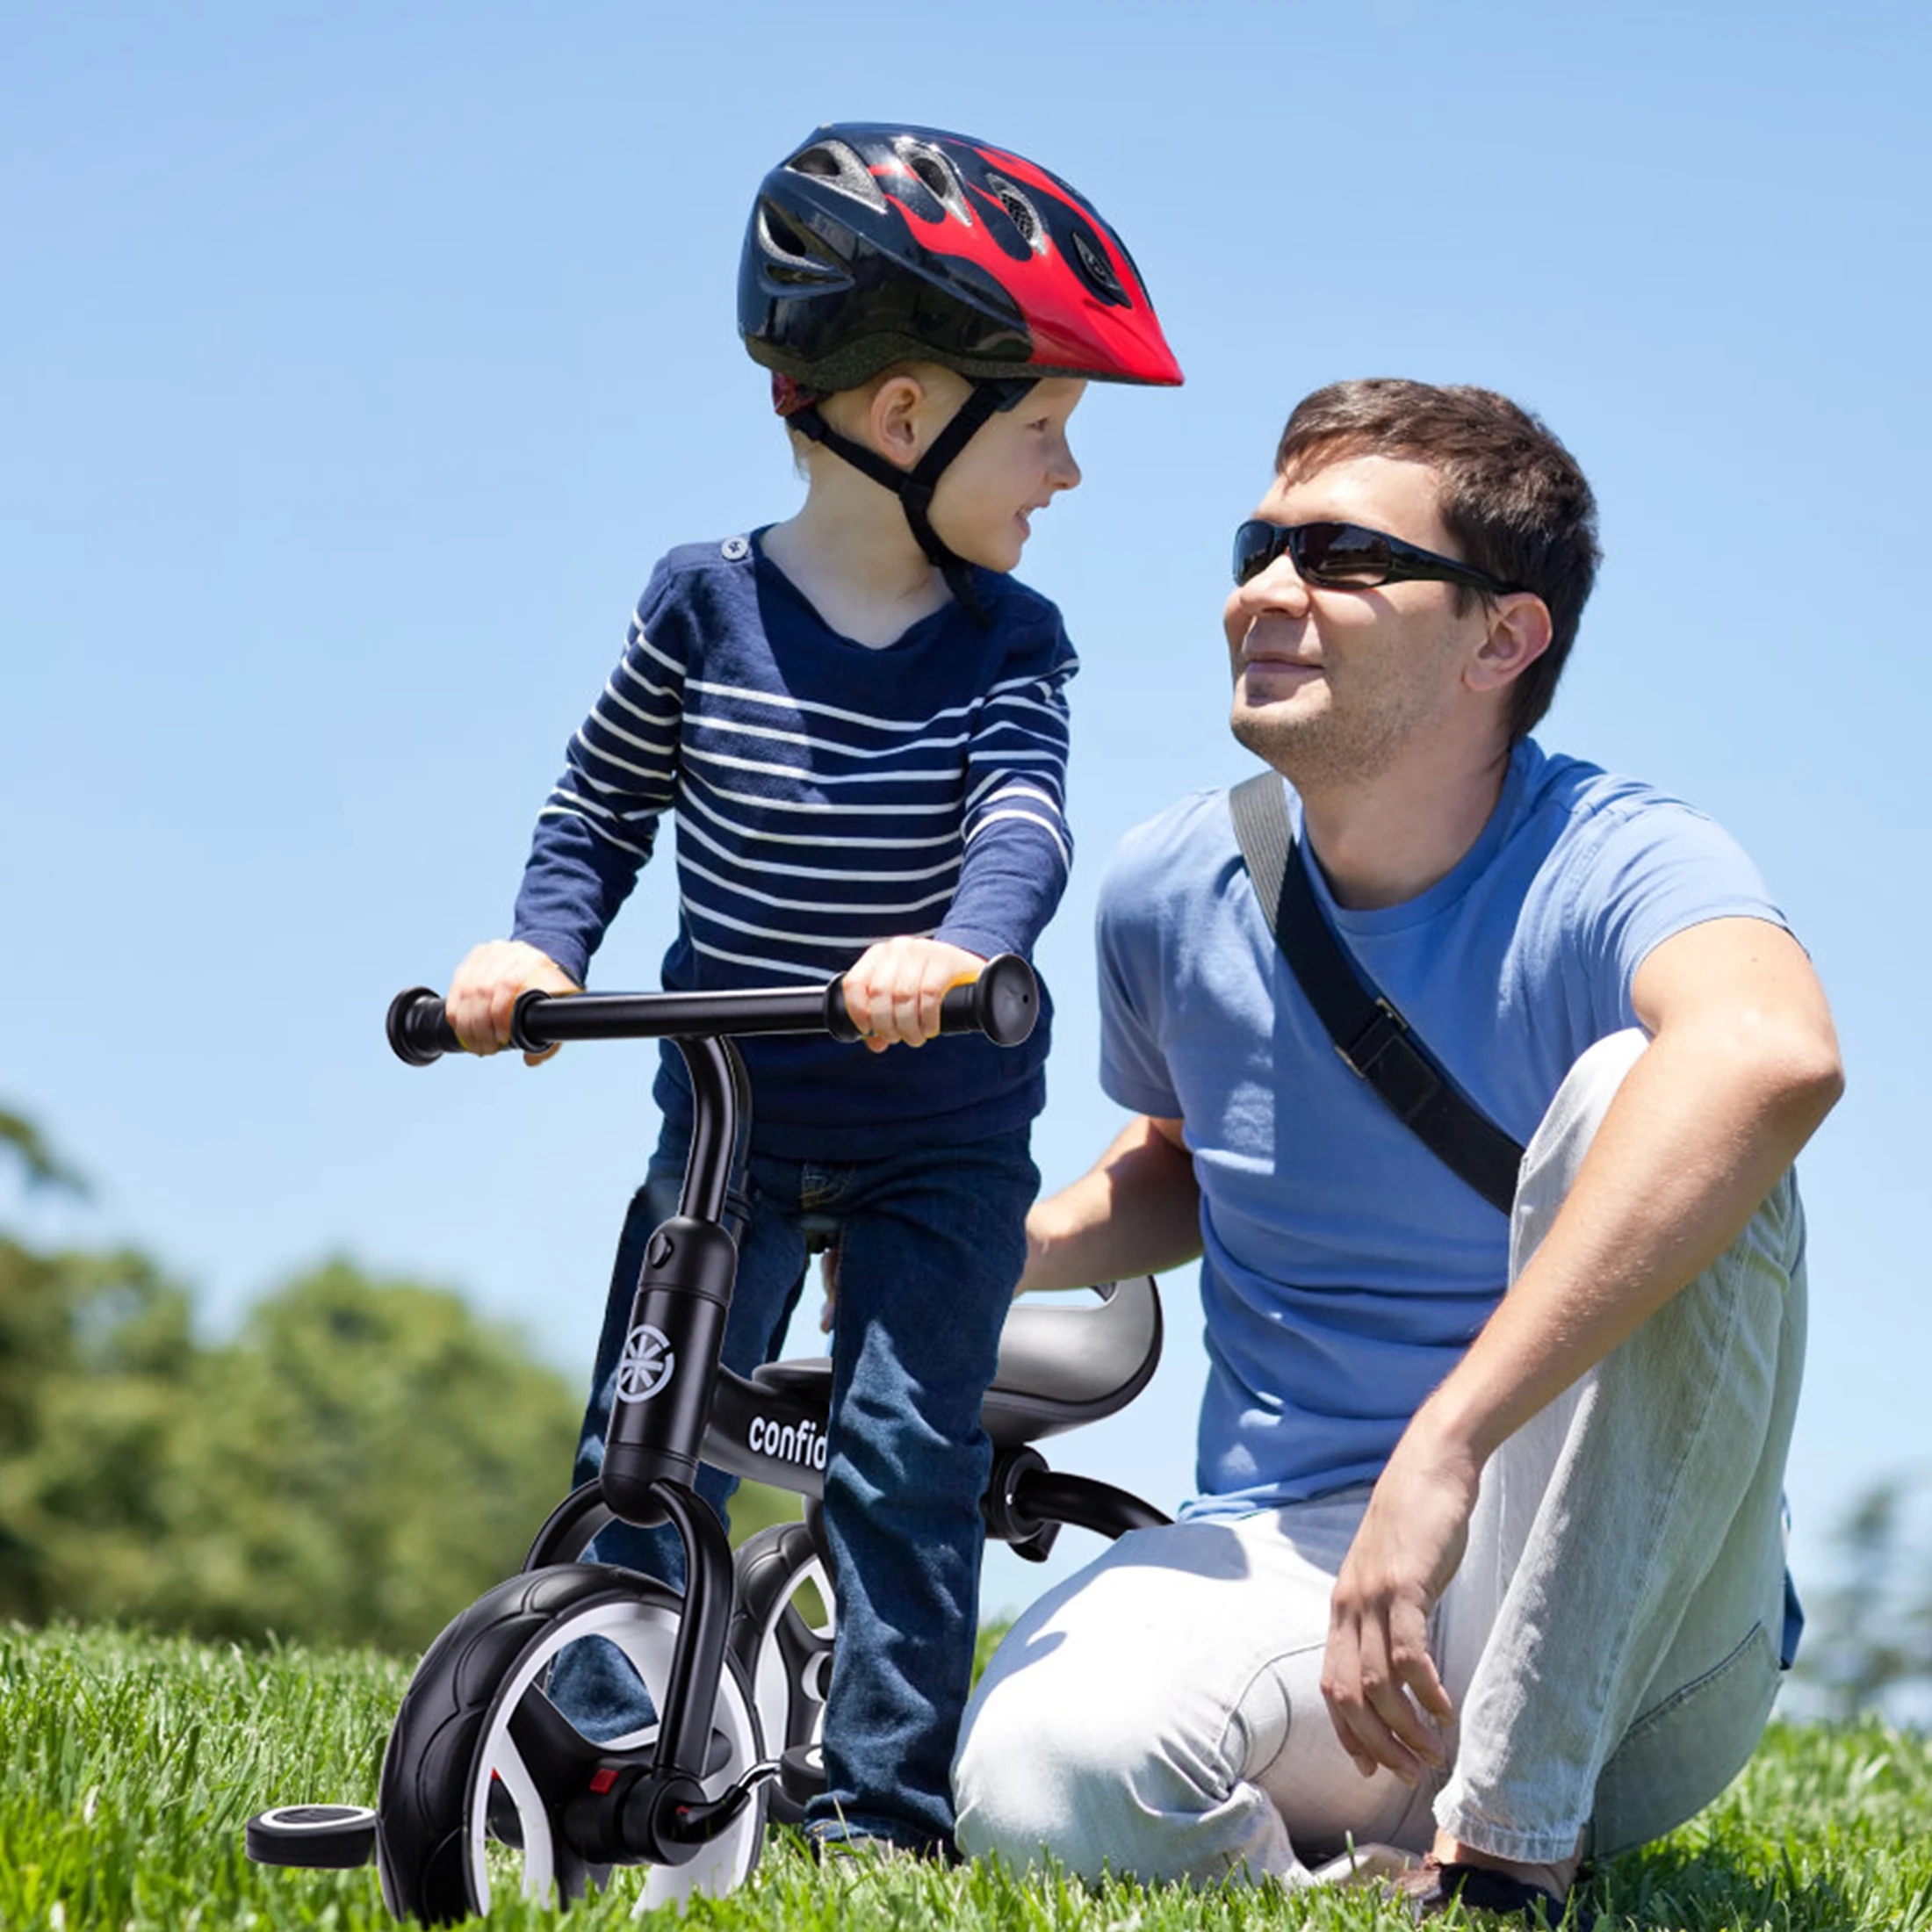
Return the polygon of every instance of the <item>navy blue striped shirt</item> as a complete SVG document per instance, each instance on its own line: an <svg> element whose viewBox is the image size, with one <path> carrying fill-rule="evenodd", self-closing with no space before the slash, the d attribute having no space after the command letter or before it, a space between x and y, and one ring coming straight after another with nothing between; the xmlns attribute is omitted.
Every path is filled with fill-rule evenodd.
<svg viewBox="0 0 1932 1932"><path fill-rule="evenodd" d="M681 912L662 976L677 990L820 983L847 969L875 941L903 934L935 936L978 954L1030 951L1063 893L1071 852L1063 815L1067 722L1063 688L1078 664L1054 605L1007 577L974 573L993 623L984 628L952 602L883 649L865 648L832 630L754 540L674 549L658 566L631 621L623 659L568 750L566 768L540 813L513 927L579 980L652 849L661 815L675 811ZM964 1139L1012 1129L1040 1110L1049 1027L1044 1013L1031 1042L1013 1050L958 1036L876 1056L826 1040L782 1037L742 1042L753 1076L757 1144L776 1154L855 1159L903 1147L908 1125ZM688 1117L681 1063L667 1047L657 1098L673 1118Z"/></svg>

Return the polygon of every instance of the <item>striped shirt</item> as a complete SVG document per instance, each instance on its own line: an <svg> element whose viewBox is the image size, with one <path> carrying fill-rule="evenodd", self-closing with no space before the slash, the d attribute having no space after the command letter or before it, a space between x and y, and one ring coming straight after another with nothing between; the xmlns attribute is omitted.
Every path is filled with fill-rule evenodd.
<svg viewBox="0 0 1932 1932"><path fill-rule="evenodd" d="M540 812L513 930L579 977L652 849L660 817L674 811L681 919L663 969L666 985L684 990L824 982L847 969L871 943L896 934L932 935L981 955L1030 950L1063 893L1071 852L1063 814L1067 716L1063 688L1078 666L1055 607L1010 579L977 573L993 623L984 629L951 602L879 651L838 636L751 539L675 550L660 564L631 622L623 658L568 749L566 768ZM903 1145L905 1127L920 1121L955 1136L1007 1131L1039 1111L1047 1027L1023 1049L1002 1050L964 1037L876 1056L827 1041L783 1038L742 1042L753 1073L757 1142L765 1150L851 1156ZM668 1049L658 1098L674 1117L689 1113L675 1049Z"/></svg>

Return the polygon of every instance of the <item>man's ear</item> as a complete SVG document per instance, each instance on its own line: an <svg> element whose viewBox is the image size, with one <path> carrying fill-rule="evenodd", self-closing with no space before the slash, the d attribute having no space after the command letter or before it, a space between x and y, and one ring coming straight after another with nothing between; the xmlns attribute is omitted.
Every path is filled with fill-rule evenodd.
<svg viewBox="0 0 1932 1932"><path fill-rule="evenodd" d="M1546 651L1552 639L1553 624L1547 604L1532 592L1517 592L1500 598L1489 608L1487 634L1465 670L1465 681L1474 690L1496 690L1508 686Z"/></svg>
<svg viewBox="0 0 1932 1932"><path fill-rule="evenodd" d="M882 382L872 397L867 417L873 447L894 465L908 470L914 466L925 450L927 389L916 375L900 372Z"/></svg>

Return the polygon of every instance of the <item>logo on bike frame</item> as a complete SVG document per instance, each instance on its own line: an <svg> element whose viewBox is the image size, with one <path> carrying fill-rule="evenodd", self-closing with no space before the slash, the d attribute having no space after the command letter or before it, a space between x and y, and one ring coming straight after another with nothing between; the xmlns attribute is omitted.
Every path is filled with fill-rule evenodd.
<svg viewBox="0 0 1932 1932"><path fill-rule="evenodd" d="M761 1416L752 1419L746 1443L754 1453L789 1461L823 1473L827 1459L827 1438L809 1418L794 1424L783 1424Z"/></svg>
<svg viewBox="0 0 1932 1932"><path fill-rule="evenodd" d="M616 1400L633 1404L651 1400L670 1382L676 1366L676 1356L667 1334L650 1323L641 1323L631 1330L625 1342L616 1374Z"/></svg>

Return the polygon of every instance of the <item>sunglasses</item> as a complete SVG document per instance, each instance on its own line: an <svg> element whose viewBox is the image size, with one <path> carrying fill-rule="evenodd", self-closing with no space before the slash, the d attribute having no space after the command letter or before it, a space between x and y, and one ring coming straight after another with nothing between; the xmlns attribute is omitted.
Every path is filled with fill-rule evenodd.
<svg viewBox="0 0 1932 1932"><path fill-rule="evenodd" d="M1258 519L1242 523L1235 536L1232 571L1236 585L1245 584L1287 551L1304 582L1328 588L1362 589L1404 580L1442 580L1496 595L1509 595L1515 588L1470 566L1387 534L1350 523L1323 521L1285 526Z"/></svg>

